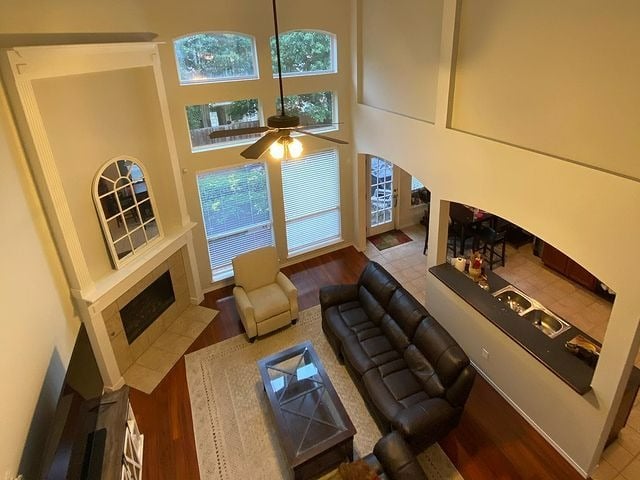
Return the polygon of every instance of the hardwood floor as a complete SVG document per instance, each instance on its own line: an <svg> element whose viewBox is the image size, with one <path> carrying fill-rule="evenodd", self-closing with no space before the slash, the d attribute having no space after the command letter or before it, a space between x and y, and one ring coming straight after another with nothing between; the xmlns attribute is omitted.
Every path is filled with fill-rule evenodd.
<svg viewBox="0 0 640 480"><path fill-rule="evenodd" d="M439 443L466 480L525 479L555 479L569 480L582 478L526 421L515 412L485 380L478 375L459 427ZM150 396L132 389L131 401L139 426L145 437L143 478L150 480L198 480L199 475L184 362L183 356ZM300 309L305 309L318 304L318 291L321 286L338 283L355 283L368 258L352 248L348 248L284 268L284 272L298 288ZM234 305L231 286L207 294L202 305L217 309L221 312L186 352L189 353L244 332Z"/></svg>

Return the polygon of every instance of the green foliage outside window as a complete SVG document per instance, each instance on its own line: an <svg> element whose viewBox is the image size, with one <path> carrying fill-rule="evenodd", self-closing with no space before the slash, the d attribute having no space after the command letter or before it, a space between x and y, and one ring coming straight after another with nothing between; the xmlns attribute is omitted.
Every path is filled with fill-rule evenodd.
<svg viewBox="0 0 640 480"><path fill-rule="evenodd" d="M331 91L319 92L304 94L285 96L285 109L288 115L299 115L302 125L324 124L334 122L333 115L333 95ZM277 108L280 109L279 98L277 104Z"/></svg>
<svg viewBox="0 0 640 480"><path fill-rule="evenodd" d="M211 80L221 80L233 78L252 78L256 77L255 55L253 38L247 35L228 33L201 33L178 39L174 43L178 65L178 70L181 83L187 83Z"/></svg>
<svg viewBox="0 0 640 480"><path fill-rule="evenodd" d="M261 223L270 220L270 209L265 168L263 164L250 164L242 167L221 171L207 173L198 177L198 183L206 232L208 237L221 234L241 228Z"/></svg>
<svg viewBox="0 0 640 480"><path fill-rule="evenodd" d="M332 35L326 33L314 31L292 31L280 35L280 43L282 70L282 74L291 74L309 72L319 72L334 71L332 43ZM271 37L271 46L272 66L274 74L277 74L277 63L275 37Z"/></svg>

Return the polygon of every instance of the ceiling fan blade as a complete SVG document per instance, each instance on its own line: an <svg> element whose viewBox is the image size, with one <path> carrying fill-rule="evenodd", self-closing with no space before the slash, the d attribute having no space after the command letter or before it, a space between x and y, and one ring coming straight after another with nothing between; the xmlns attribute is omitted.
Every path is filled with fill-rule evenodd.
<svg viewBox="0 0 640 480"><path fill-rule="evenodd" d="M305 128L322 128L331 127L337 125L342 125L345 123L343 122L336 122L332 123L326 123L307 125L301 125L297 127L296 128L296 129Z"/></svg>
<svg viewBox="0 0 640 480"><path fill-rule="evenodd" d="M311 132L306 130L296 129L296 131L304 134L319 138L340 144L348 144L348 142L346 141L327 136Z"/></svg>
<svg viewBox="0 0 640 480"><path fill-rule="evenodd" d="M273 131L268 133L262 137L253 144L246 149L241 152L240 155L247 159L258 159L270 146L274 142L279 139L283 135L278 131Z"/></svg>
<svg viewBox="0 0 640 480"><path fill-rule="evenodd" d="M209 138L214 139L253 134L256 133L261 133L270 130L270 128L266 126L258 126L256 127L252 127L242 128L227 130L217 130L213 131L209 134Z"/></svg>

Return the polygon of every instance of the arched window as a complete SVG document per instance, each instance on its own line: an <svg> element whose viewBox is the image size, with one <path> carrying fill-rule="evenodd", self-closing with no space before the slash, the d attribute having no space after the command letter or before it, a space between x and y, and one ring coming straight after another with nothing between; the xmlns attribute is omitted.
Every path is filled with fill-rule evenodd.
<svg viewBox="0 0 640 480"><path fill-rule="evenodd" d="M283 76L308 75L337 72L336 49L336 39L335 35L327 32L311 30L294 30L280 34L280 45L282 69ZM271 53L274 76L278 74L277 67L275 36L271 36Z"/></svg>
<svg viewBox="0 0 640 480"><path fill-rule="evenodd" d="M161 238L162 234L161 228L155 214L151 189L143 167L137 160L126 157L119 157L108 162L97 174L94 181L93 190L94 199L105 237L115 267L119 268L137 253L153 241Z"/></svg>
<svg viewBox="0 0 640 480"><path fill-rule="evenodd" d="M258 78L258 73L255 40L253 36L231 32L208 32L184 36L175 40L174 45L180 84L190 84L252 79Z"/></svg>

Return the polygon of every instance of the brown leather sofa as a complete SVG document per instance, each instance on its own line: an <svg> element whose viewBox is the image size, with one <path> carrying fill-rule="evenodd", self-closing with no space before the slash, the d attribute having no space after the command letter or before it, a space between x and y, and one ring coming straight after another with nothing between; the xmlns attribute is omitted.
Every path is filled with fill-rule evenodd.
<svg viewBox="0 0 640 480"><path fill-rule="evenodd" d="M375 262L370 262L365 268L356 284L328 286L320 289L320 300L322 312L322 328L338 359L344 363L378 424L385 431L397 430L415 449L426 447L446 435L458 422L472 386L476 373L465 353L448 333L385 269Z"/></svg>

